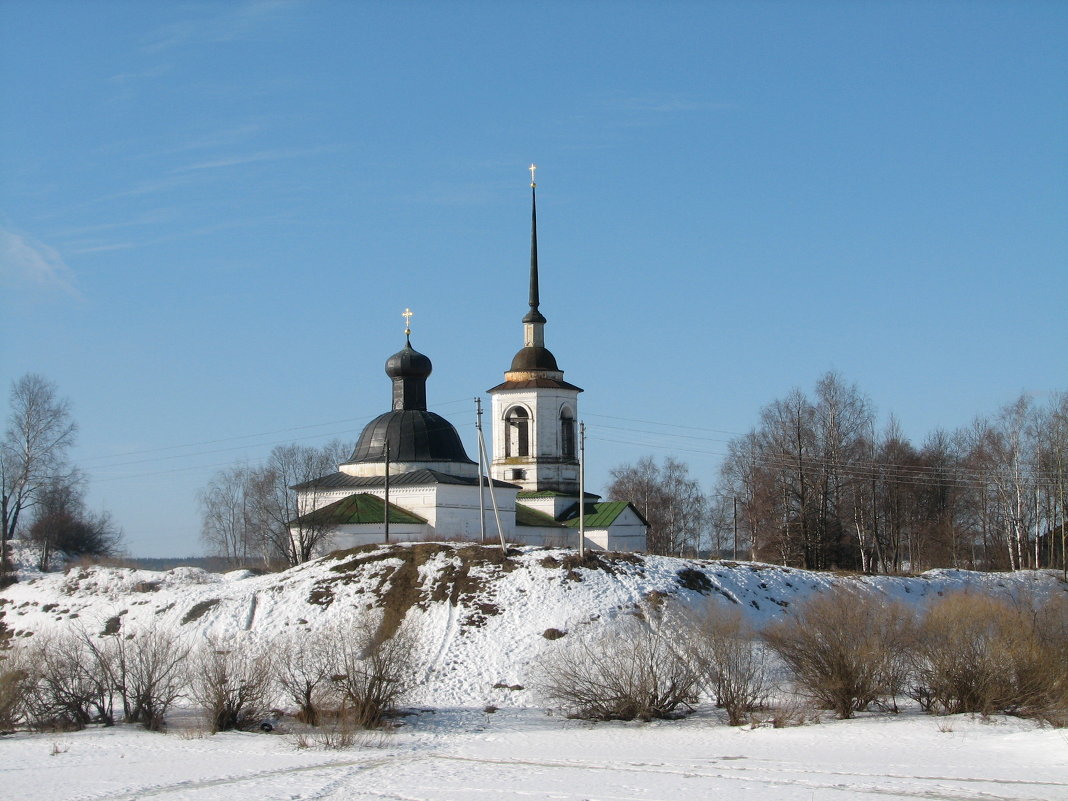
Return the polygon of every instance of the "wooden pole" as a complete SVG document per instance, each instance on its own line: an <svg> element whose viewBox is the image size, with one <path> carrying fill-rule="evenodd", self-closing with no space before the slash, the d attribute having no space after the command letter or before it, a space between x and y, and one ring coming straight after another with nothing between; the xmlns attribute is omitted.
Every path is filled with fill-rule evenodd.
<svg viewBox="0 0 1068 801"><path fill-rule="evenodd" d="M479 483L480 532L480 540L484 545L486 538L483 473L484 469L487 469L483 455L484 450L481 446L482 438L482 414L481 397L475 397L476 411L476 429L480 443L479 452L479 467L478 471Z"/></svg>
<svg viewBox="0 0 1068 801"><path fill-rule="evenodd" d="M389 481L390 459L390 447L387 440L385 447L385 482L384 505L384 535L385 543L389 545L390 539L389 510L390 504Z"/></svg>
<svg viewBox="0 0 1068 801"><path fill-rule="evenodd" d="M578 542L580 559L584 558L585 524L585 501L584 468L585 430L584 422L579 422L579 509Z"/></svg>
<svg viewBox="0 0 1068 801"><path fill-rule="evenodd" d="M488 477L489 487L489 493L499 537L502 553L507 553L507 548L503 533L500 517L495 495L492 477ZM488 464L489 460L487 455L483 433L480 428L478 435L480 452L484 461ZM479 476L479 481L481 485L482 477Z"/></svg>

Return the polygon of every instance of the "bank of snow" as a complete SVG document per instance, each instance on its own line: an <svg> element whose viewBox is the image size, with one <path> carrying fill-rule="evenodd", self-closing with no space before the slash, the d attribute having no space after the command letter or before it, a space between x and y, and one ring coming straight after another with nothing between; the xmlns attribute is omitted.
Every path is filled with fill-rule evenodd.
<svg viewBox="0 0 1068 801"><path fill-rule="evenodd" d="M278 574L256 575L248 571L215 574L189 567L160 572L103 567L77 568L65 574L37 574L0 592L0 633L17 638L74 627L97 635L165 627L198 641L210 637L229 642L244 638L272 641L285 635L373 616L393 628L403 623L418 627L419 636L411 657L421 676L411 703L438 706L531 706L539 702L530 689L530 666L544 650L560 646L545 634L575 637L610 629L621 618L666 600L693 608L733 606L743 610L757 626L789 613L792 605L837 585L918 605L953 590L1039 595L1066 590L1055 574L1040 572L991 574L939 569L914 578L839 576L761 564L689 560L653 556L594 554L581 563L572 550L523 548L508 551L471 545L422 543L343 551Z"/></svg>

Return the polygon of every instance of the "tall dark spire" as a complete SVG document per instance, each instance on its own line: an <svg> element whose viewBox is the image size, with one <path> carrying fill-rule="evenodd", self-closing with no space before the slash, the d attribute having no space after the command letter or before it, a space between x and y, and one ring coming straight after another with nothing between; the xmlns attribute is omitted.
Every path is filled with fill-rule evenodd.
<svg viewBox="0 0 1068 801"><path fill-rule="evenodd" d="M523 318L523 323L545 323L546 319L540 312L537 240L536 215L536 184L534 178L536 165L532 164L530 168L531 174L532 206L531 250L530 267L529 301L530 310Z"/></svg>

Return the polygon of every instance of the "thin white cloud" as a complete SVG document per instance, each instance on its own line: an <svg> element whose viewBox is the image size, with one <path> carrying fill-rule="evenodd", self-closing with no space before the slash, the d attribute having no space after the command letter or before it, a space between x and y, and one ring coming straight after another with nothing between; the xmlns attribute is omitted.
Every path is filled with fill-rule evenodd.
<svg viewBox="0 0 1068 801"><path fill-rule="evenodd" d="M223 43L245 39L255 35L261 26L303 4L303 0L252 0L234 7L229 7L223 12L215 15L183 20L165 26L155 31L151 39L142 48L144 53L154 54L190 45L210 43Z"/></svg>
<svg viewBox="0 0 1068 801"><path fill-rule="evenodd" d="M173 66L169 64L162 64L155 67L136 72L126 72L113 75L108 78L109 81L117 84L124 85L141 81L157 78L169 73L173 70Z"/></svg>
<svg viewBox="0 0 1068 801"><path fill-rule="evenodd" d="M29 283L48 289L59 290L75 297L81 297L75 286L75 275L55 249L26 235L0 227L0 277L13 283Z"/></svg>
<svg viewBox="0 0 1068 801"><path fill-rule="evenodd" d="M184 172L224 168L259 162L274 161L296 158L326 152L337 148L321 148L297 149L275 149L235 155L199 162L176 169L175 172Z"/></svg>
<svg viewBox="0 0 1068 801"><path fill-rule="evenodd" d="M67 228L58 232L57 238L65 238L113 232L117 230L162 224L176 220L177 214L174 208L161 208L145 212L132 219L105 223Z"/></svg>
<svg viewBox="0 0 1068 801"><path fill-rule="evenodd" d="M234 126L218 130L198 137L192 138L181 144L159 152L163 154L171 154L230 146L246 141L264 128L260 123L249 123L244 125Z"/></svg>
<svg viewBox="0 0 1068 801"><path fill-rule="evenodd" d="M653 94L614 99L607 101L603 104L604 108L632 112L665 114L698 111L721 110L733 108L732 104L715 102L697 99L680 95L662 95Z"/></svg>
<svg viewBox="0 0 1068 801"><path fill-rule="evenodd" d="M129 189L102 196L98 200L110 200L118 198L142 196L165 192L179 188L195 182L191 176L185 176L177 175L158 180L138 183Z"/></svg>
<svg viewBox="0 0 1068 801"><path fill-rule="evenodd" d="M84 254L115 251L131 249L137 247L136 243L128 242L111 244L90 244L82 245L76 244L72 246L71 252L78 255Z"/></svg>

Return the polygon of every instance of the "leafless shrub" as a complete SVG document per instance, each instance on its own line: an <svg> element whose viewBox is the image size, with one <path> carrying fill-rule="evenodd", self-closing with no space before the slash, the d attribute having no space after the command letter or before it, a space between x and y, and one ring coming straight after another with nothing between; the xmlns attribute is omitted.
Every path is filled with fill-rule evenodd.
<svg viewBox="0 0 1068 801"><path fill-rule="evenodd" d="M357 728L351 716L345 715L340 715L333 721L315 731L310 740L324 750L345 750L354 746L357 741Z"/></svg>
<svg viewBox="0 0 1068 801"><path fill-rule="evenodd" d="M212 733L234 729L245 730L256 727L271 712L272 667L271 652L248 641L228 644L213 639L204 644L194 655L190 687L193 697L203 708L207 723Z"/></svg>
<svg viewBox="0 0 1068 801"><path fill-rule="evenodd" d="M354 625L344 634L339 636L333 673L330 678L342 702L342 712L357 728L366 729L382 727L410 686L413 678L410 659L416 634L411 628L401 628L390 637L384 636L374 622L365 621Z"/></svg>
<svg viewBox="0 0 1068 801"><path fill-rule="evenodd" d="M794 726L801 726L808 722L819 723L819 712L803 699L796 697L789 697L780 700L772 706L770 718L773 728L779 729Z"/></svg>
<svg viewBox="0 0 1068 801"><path fill-rule="evenodd" d="M1026 603L1015 603L984 595L959 593L943 598L929 610L922 623L915 655L915 676L911 694L930 711L951 714L967 712L986 714L1000 711L1042 718L1056 725L1068 708L1068 606L1060 597L1034 607Z"/></svg>
<svg viewBox="0 0 1068 801"><path fill-rule="evenodd" d="M656 718L673 718L691 710L696 700L700 683L698 672L692 661L672 648L669 632L657 623L629 618L614 631L592 638L568 638L567 644L545 657L538 666L537 685L543 696L553 704L563 708L569 716L589 720L650 720Z"/></svg>
<svg viewBox="0 0 1068 801"><path fill-rule="evenodd" d="M91 723L114 724L113 701L113 653L107 646L89 647L90 638L82 634L68 633L41 639L30 648L29 660L33 667L27 680L26 715L29 725L38 730L78 730Z"/></svg>
<svg viewBox="0 0 1068 801"><path fill-rule="evenodd" d="M747 722L750 713L766 700L770 684L766 652L754 631L749 627L740 611L733 607L728 609L717 609L694 621L687 628L695 666L706 692L714 696L716 704L727 712L730 726L739 726Z"/></svg>
<svg viewBox="0 0 1068 801"><path fill-rule="evenodd" d="M16 646L0 653L0 732L12 732L22 720L26 710L27 698L32 685L32 672L24 646Z"/></svg>
<svg viewBox="0 0 1068 801"><path fill-rule="evenodd" d="M909 613L902 605L884 601L873 594L857 594L844 589L837 589L827 594L817 596L797 606L792 616L769 626L764 632L765 641L782 659L800 691L842 718L848 718L876 701L891 698L901 689L900 684L905 674L900 664L913 636L914 624Z"/></svg>
<svg viewBox="0 0 1068 801"><path fill-rule="evenodd" d="M295 631L275 645L275 670L276 680L284 696L298 707L297 718L308 725L316 726L320 724L320 711L331 689L330 677L341 672L336 666L335 644L342 633L336 629L330 628L311 632Z"/></svg>
<svg viewBox="0 0 1068 801"><path fill-rule="evenodd" d="M192 648L184 638L166 629L147 629L139 631L118 633L114 638L114 661L115 685L121 696L125 722L139 723L151 731L163 731L166 713L176 700L182 696L187 679L188 659Z"/></svg>

